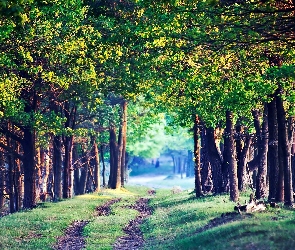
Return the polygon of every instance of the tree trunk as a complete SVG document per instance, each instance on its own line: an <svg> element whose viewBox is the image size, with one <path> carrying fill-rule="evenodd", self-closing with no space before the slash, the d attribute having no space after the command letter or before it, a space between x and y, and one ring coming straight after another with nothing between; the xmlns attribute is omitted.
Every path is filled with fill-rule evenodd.
<svg viewBox="0 0 295 250"><path fill-rule="evenodd" d="M118 152L117 148L118 146L116 140L116 135L115 128L112 126L111 125L109 130L110 134L110 172L108 186L112 189L116 189L117 180L118 168Z"/></svg>
<svg viewBox="0 0 295 250"><path fill-rule="evenodd" d="M228 129L226 126L225 132L224 130L224 135L223 154L222 171L222 177L221 175L222 181L222 192L229 192L230 190L230 179L229 174L231 166L230 165L232 155L231 149L232 151L231 147L230 142L231 144L231 139L230 137L232 133L230 133L229 134ZM226 112L226 125L227 127L229 125L230 121L228 121L228 114Z"/></svg>
<svg viewBox="0 0 295 250"><path fill-rule="evenodd" d="M223 189L221 188L223 187L222 182L222 170L221 172L222 161L216 146L215 140L214 129L211 127L206 129L208 154L209 161L211 166L212 174L213 188L213 192L217 194L221 193Z"/></svg>
<svg viewBox="0 0 295 250"><path fill-rule="evenodd" d="M89 161L88 157L86 153L84 153L82 160L83 167L80 169L81 173L79 187L79 193L80 195L85 194L86 190L86 186L88 178L89 165Z"/></svg>
<svg viewBox="0 0 295 250"><path fill-rule="evenodd" d="M293 201L292 175L291 170L290 148L288 138L288 134L286 120L286 116L283 104L283 101L280 95L282 91L280 88L276 97L277 114L278 124L278 132L279 154L281 167L283 168L284 176L284 199L285 205L292 205Z"/></svg>
<svg viewBox="0 0 295 250"><path fill-rule="evenodd" d="M4 195L5 179L5 169L4 154L1 150L0 153L0 209L3 208L4 204Z"/></svg>
<svg viewBox="0 0 295 250"><path fill-rule="evenodd" d="M242 126L238 120L236 127L236 135L237 133L236 140L236 148L237 162L237 166L238 184L238 188L241 192L243 189L243 183L244 169L242 163L242 153L243 149L242 140L243 142L242 133Z"/></svg>
<svg viewBox="0 0 295 250"><path fill-rule="evenodd" d="M128 175L126 160L126 155L127 137L127 101L123 101L123 102L121 105L123 115L122 134L122 148L121 167L121 185L123 186L127 179L127 173Z"/></svg>
<svg viewBox="0 0 295 250"><path fill-rule="evenodd" d="M173 162L173 174L176 174L176 160L174 156L173 155L172 153L171 155Z"/></svg>
<svg viewBox="0 0 295 250"><path fill-rule="evenodd" d="M73 185L72 170L73 172L72 164L73 158L72 160L73 148L73 136L66 136L64 139L64 149L65 153L64 160L63 179L63 198L71 198L73 193Z"/></svg>
<svg viewBox="0 0 295 250"><path fill-rule="evenodd" d="M226 111L226 123L225 136L226 136L228 140L227 157L226 157L229 163L228 165L230 185L230 199L235 202L238 201L239 195L238 187L237 170L236 155L235 148L235 144L233 130L233 113L230 111Z"/></svg>
<svg viewBox="0 0 295 250"><path fill-rule="evenodd" d="M104 157L104 148L102 144L100 147L101 157L103 170L102 168L102 175L103 187L107 186L106 185L106 181L105 174L106 169Z"/></svg>
<svg viewBox="0 0 295 250"><path fill-rule="evenodd" d="M92 141L93 145L92 152L93 161L94 169L94 174L94 191L97 192L100 190L100 168L99 151L98 146L96 142L95 137L92 137Z"/></svg>
<svg viewBox="0 0 295 250"><path fill-rule="evenodd" d="M23 131L23 139L22 143L23 153L23 158L24 180L24 191L23 208L26 209L30 209L35 207L36 205L36 191L35 186L36 188L35 182L36 178L35 165L35 143L35 139L34 132L32 132L30 128L24 128Z"/></svg>
<svg viewBox="0 0 295 250"><path fill-rule="evenodd" d="M267 195L267 187L266 183L267 171L267 162L268 142L268 111L266 103L264 106L263 120L262 127L259 140L259 163L256 180L256 194L255 194L257 199L265 198Z"/></svg>
<svg viewBox="0 0 295 250"><path fill-rule="evenodd" d="M15 208L15 201L14 182L14 178L15 178L14 174L15 164L15 160L12 154L8 152L7 155L8 173L8 183L7 188L9 196L9 209L10 213L14 213L16 211ZM9 137L6 138L7 142L7 146L12 149L15 150L15 147L13 147L11 140Z"/></svg>
<svg viewBox="0 0 295 250"><path fill-rule="evenodd" d="M80 171L78 150L78 146L79 145L75 144L73 146L73 160L74 176L74 191L75 195L77 195L79 194L80 186L79 188L80 180Z"/></svg>
<svg viewBox="0 0 295 250"><path fill-rule="evenodd" d="M54 194L53 199L55 202L61 199L62 197L62 192L61 183L62 177L61 179L62 167L63 163L62 160L62 140L61 136L58 136L58 135L54 137L53 146L53 163L54 183Z"/></svg>
<svg viewBox="0 0 295 250"><path fill-rule="evenodd" d="M15 159L15 178L14 182L15 198L15 210L18 211L19 211L21 207L22 195L22 177L21 164L20 159ZM17 143L16 148L17 153L19 154L20 152L20 145L21 144Z"/></svg>
<svg viewBox="0 0 295 250"><path fill-rule="evenodd" d="M73 139L73 135L69 135L71 136L65 136L63 142L64 140L65 154L64 164L63 179L63 198L71 198L73 193L73 176L72 161ZM66 119L65 126L66 130L67 128L74 129L75 127L76 113L77 109L76 105L73 104L71 108L71 102L67 101L66 101L64 105L64 112Z"/></svg>
<svg viewBox="0 0 295 250"><path fill-rule="evenodd" d="M116 160L117 164L116 168L117 168L116 186L116 189L121 187L122 184L121 181L122 165L121 167L122 159L122 152L123 146L122 129L122 123L121 126L119 130L117 152L117 157L118 159Z"/></svg>
<svg viewBox="0 0 295 250"><path fill-rule="evenodd" d="M202 190L205 192L210 192L212 189L211 181L209 172L210 168L210 165L208 155L208 150L207 141L208 143L207 135L207 131L205 127L203 127L203 129L201 131L201 176Z"/></svg>
<svg viewBox="0 0 295 250"><path fill-rule="evenodd" d="M195 177L195 193L196 197L201 197L202 195L201 175L200 170L201 172L200 153L200 144L199 140L200 132L200 123L199 118L196 114L196 116L194 120L194 129L193 127L194 133L194 159L195 165L194 163Z"/></svg>
<svg viewBox="0 0 295 250"><path fill-rule="evenodd" d="M247 135L245 140L243 149L242 150L241 158L239 159L240 163L240 169L237 170L241 172L239 174L238 172L239 184L239 190L242 191L245 189L246 184L247 168L246 169L247 164L247 160L249 153L251 145L252 140L250 135Z"/></svg>
<svg viewBox="0 0 295 250"><path fill-rule="evenodd" d="M283 190L283 186L279 187L279 170L278 147L278 130L277 115L276 100L274 99L269 103L268 104L268 121L269 135L268 156L269 188L269 194L268 199L271 200L279 201L283 201L283 193L278 190ZM283 185L283 181L281 181L282 186Z"/></svg>
<svg viewBox="0 0 295 250"><path fill-rule="evenodd" d="M41 193L42 177L41 160L41 151L40 147L36 147L36 153L35 157L36 161L36 195L37 199L40 199L41 195L42 197Z"/></svg>
<svg viewBox="0 0 295 250"><path fill-rule="evenodd" d="M46 201L46 197L48 192L47 190L49 177L50 171L50 160L48 154L47 156L47 152L49 152L49 149L46 150L42 149L41 148L40 154L41 166L42 178L42 182L40 187L42 196L42 199L40 199L44 202Z"/></svg>

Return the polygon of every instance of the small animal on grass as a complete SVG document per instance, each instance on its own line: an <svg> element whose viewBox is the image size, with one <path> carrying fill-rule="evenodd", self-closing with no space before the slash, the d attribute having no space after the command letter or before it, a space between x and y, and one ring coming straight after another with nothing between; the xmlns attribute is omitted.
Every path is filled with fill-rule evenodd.
<svg viewBox="0 0 295 250"><path fill-rule="evenodd" d="M155 195L156 194L156 190L152 189L151 189L147 191L149 195Z"/></svg>
<svg viewBox="0 0 295 250"><path fill-rule="evenodd" d="M182 188L179 186L174 186L171 191L173 195L174 194L181 193L182 192Z"/></svg>

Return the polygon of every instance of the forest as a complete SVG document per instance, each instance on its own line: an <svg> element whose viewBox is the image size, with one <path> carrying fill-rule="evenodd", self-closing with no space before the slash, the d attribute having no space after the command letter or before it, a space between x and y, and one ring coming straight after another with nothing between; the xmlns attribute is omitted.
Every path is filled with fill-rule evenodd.
<svg viewBox="0 0 295 250"><path fill-rule="evenodd" d="M128 176L128 164L136 157L150 157L155 145L148 145L147 137L157 138L156 125L165 123L165 133L172 135L184 130L193 142L189 157L195 162L191 168L195 179L194 197L202 197L207 194L228 194L231 201L238 202L242 192L252 187L255 198L281 203L288 207L293 206L295 185L295 90L295 3L290 0L202 0L66 0L0 0L0 210L9 203L9 213L35 208L39 202L58 201L91 192L97 192L103 188L118 189L125 187ZM170 150L177 150L177 142L170 142L176 146ZM106 164L110 165L106 176Z"/></svg>

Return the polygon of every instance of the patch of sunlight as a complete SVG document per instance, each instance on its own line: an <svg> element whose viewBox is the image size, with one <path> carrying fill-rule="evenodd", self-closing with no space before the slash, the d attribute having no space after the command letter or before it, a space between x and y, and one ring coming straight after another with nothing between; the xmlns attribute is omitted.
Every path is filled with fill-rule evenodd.
<svg viewBox="0 0 295 250"><path fill-rule="evenodd" d="M116 195L117 194L132 195L136 195L136 194L124 188L120 188L116 189L106 189L102 191L104 193Z"/></svg>
<svg viewBox="0 0 295 250"><path fill-rule="evenodd" d="M83 195L79 195L75 197L78 199L85 199L83 200L87 199L91 200L100 199L111 199L112 197L107 195L95 194L85 194Z"/></svg>

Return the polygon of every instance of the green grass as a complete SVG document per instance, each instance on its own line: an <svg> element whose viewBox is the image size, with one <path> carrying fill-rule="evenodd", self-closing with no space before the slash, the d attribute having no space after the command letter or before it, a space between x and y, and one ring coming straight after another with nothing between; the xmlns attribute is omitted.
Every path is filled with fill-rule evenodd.
<svg viewBox="0 0 295 250"><path fill-rule="evenodd" d="M134 202L141 195L146 194L146 188L141 188L132 189L131 187L130 191L124 190L122 192L107 190L97 194L88 194L81 196L77 196L72 199L66 200L56 203L42 203L35 209L16 213L0 218L0 249L6 250L17 249L50 249L56 242L56 237L62 235L65 229L75 220L87 220L91 222L85 227L84 234L90 236L86 238L88 249L108 249L112 249L111 245L113 244L118 236L123 235L122 228L131 219L135 217L136 211L132 210L128 211L121 206ZM115 197L122 197L122 201L113 205L113 213L107 217L97 217L95 214L95 208L110 199ZM97 245L102 248L96 248Z"/></svg>
<svg viewBox="0 0 295 250"><path fill-rule="evenodd" d="M172 195L169 191L162 191L159 196L152 200L151 204L155 207L154 213L142 227L145 237L146 242L145 249L202 249L206 250L231 249L295 249L295 209L275 208L277 209L269 208L264 212L253 213L252 216L238 215L237 218L244 217L243 220L229 222L224 220L225 224L210 228L199 233L198 230L205 227L213 218L224 218L221 214L232 213L235 203L229 201L228 196L209 196L198 199L193 198L192 195L186 192ZM241 198L242 201L249 199L246 196Z"/></svg>
<svg viewBox="0 0 295 250"><path fill-rule="evenodd" d="M295 249L295 210L282 207L276 208L268 208L265 212L255 213L250 216L238 215L239 221L228 221L224 220L224 224L209 228L205 225L215 218L223 219L222 214L232 213L235 203L229 201L228 195L212 196L206 196L198 199L194 198L193 194L187 191L173 195L170 189L157 189L157 194L151 198L150 205L154 208L154 212L141 226L145 240L145 249L202 249L206 250L233 249L268 249L272 250L281 249L285 250ZM0 218L0 249L50 249L56 242L56 237L60 236L73 220L86 220L90 221L85 227L83 233L86 237L87 249L99 250L104 249L111 249L116 239L124 234L122 229L130 220L135 218L138 212L125 207L132 204L140 197L147 197L147 187L131 186L127 190L117 191L105 190L100 193L84 195L56 203L42 203L35 209L13 214ZM112 205L112 212L110 216L100 217L95 216L95 208L113 197L122 197L121 201ZM249 194L244 194L240 201L248 200Z"/></svg>

